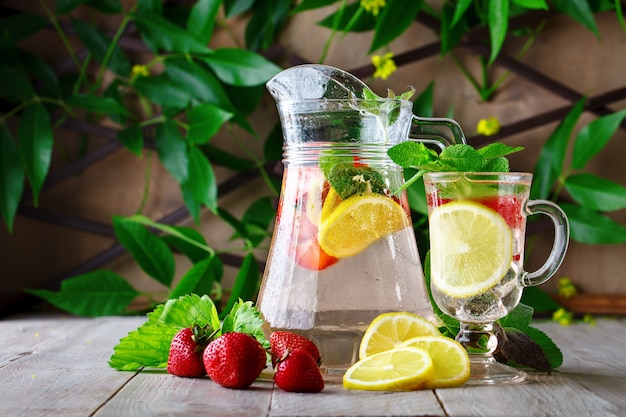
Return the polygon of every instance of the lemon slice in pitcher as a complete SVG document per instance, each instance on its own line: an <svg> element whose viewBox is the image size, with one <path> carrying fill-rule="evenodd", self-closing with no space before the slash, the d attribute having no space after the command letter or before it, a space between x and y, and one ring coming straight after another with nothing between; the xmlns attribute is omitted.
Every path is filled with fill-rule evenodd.
<svg viewBox="0 0 626 417"><path fill-rule="evenodd" d="M484 293L499 283L510 268L512 259L512 233L503 217L493 210L480 204L469 201L455 201L435 208L429 218L431 249L431 283L446 295L456 298L464 298Z"/></svg>
<svg viewBox="0 0 626 417"><path fill-rule="evenodd" d="M408 218L400 204L388 197L374 193L360 195L355 195L340 202L325 219L322 223L319 232L319 243L322 249L330 255L339 258L344 258L358 254L375 241L402 229L408 225Z"/></svg>
<svg viewBox="0 0 626 417"><path fill-rule="evenodd" d="M434 363L425 350L411 347L403 347L379 353L358 361L347 370L343 377L343 385L346 389L369 390L410 390L423 388L434 374Z"/></svg>

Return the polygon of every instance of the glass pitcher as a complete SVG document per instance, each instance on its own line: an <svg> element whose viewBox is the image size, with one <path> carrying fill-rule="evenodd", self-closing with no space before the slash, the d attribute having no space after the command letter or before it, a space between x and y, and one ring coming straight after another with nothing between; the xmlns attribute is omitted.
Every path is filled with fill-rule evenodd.
<svg viewBox="0 0 626 417"><path fill-rule="evenodd" d="M342 372L357 360L360 341L368 325L377 315L391 311L409 311L430 319L434 317L425 286L406 194L396 192L403 183L403 170L389 159L386 151L394 145L409 139L444 145L465 141L460 128L453 120L420 118L413 115L411 101L395 99L367 100L354 95L349 98L285 98L284 85L270 79L268 88L276 100L284 137L284 173L275 226L257 304L271 330L286 330L301 334L314 342L320 351L325 372ZM288 88L306 88L292 84ZM297 71L296 67L284 71Z"/></svg>

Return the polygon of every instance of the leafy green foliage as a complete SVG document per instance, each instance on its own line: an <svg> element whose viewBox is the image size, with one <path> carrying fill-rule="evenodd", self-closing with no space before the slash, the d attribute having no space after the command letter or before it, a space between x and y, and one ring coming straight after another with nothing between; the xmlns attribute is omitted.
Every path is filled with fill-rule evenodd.
<svg viewBox="0 0 626 417"><path fill-rule="evenodd" d="M605 214L626 208L626 187L609 180L590 173L581 172L592 158L596 156L607 145L626 116L626 109L597 118L583 127L574 135L574 129L583 112L585 99L583 99L574 105L568 114L552 133L542 149L534 171L534 177L530 196L535 199L551 199L558 202L568 216L571 238L576 241L589 244L614 244L626 242L626 227ZM561 201L564 188L575 203ZM566 166L568 151L572 153L571 166Z"/></svg>
<svg viewBox="0 0 626 417"><path fill-rule="evenodd" d="M24 187L14 186L24 175L30 184L35 206L49 170L57 130L65 120L85 117L94 123L107 119L115 123L120 142L133 153L141 157L145 131L155 130L154 140L159 158L180 186L183 199L197 222L201 206L215 212L217 208L217 186L212 163L203 147L230 121L253 133L246 116L258 102L258 89L281 69L256 52L238 48L208 48L222 1L199 0L174 11L158 2L140 1L125 13L119 0L58 0L54 9L42 8L40 15L24 13L0 19L4 35L0 74L4 82L0 96L12 108L0 118L3 155L20 156L2 164L9 174L0 187L0 213L10 231ZM61 82L47 63L22 49L21 40L43 29L49 22L56 30L56 34L67 47L76 69ZM81 61L57 20L80 7L92 7L101 12L120 15L120 24L113 36L103 33L92 21L70 16L73 35L77 36L89 55ZM120 36L133 23L140 36L153 53L141 67L132 67L133 56L119 46ZM288 12L285 1L277 1L282 7L267 9L274 22L272 36L266 36L264 44L272 41ZM16 135L7 130L9 120L20 116ZM230 11L250 9L242 2L227 2ZM251 169L263 170L264 159L251 164ZM246 97L251 97L252 104L247 103Z"/></svg>

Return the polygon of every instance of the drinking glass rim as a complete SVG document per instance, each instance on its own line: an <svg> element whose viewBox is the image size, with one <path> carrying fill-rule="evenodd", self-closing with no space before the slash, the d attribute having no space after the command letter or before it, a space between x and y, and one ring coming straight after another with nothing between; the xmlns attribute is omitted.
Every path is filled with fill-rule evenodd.
<svg viewBox="0 0 626 417"><path fill-rule="evenodd" d="M445 171L443 172L429 172L424 174L424 179L430 179L434 181L449 181L458 180L462 178L471 181L492 181L515 182L529 182L532 180L533 174L529 172L455 172Z"/></svg>

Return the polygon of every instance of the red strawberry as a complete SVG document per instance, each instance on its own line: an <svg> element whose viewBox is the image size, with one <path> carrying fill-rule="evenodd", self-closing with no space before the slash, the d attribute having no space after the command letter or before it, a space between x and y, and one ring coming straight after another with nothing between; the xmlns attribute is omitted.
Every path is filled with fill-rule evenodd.
<svg viewBox="0 0 626 417"><path fill-rule="evenodd" d="M206 375L206 371L203 362L203 354L209 335L207 334L208 328L195 325L190 328L185 328L179 331L174 337L170 346L167 369L167 373L183 377L200 377Z"/></svg>
<svg viewBox="0 0 626 417"><path fill-rule="evenodd" d="M323 390L324 386L324 380L318 365L307 349L299 348L289 351L285 357L278 363L274 376L274 380L277 386L283 390L291 392L319 392Z"/></svg>
<svg viewBox="0 0 626 417"><path fill-rule="evenodd" d="M335 264L339 259L327 254L320 246L316 238L301 241L297 246L295 255L297 263L302 267L314 271L321 271Z"/></svg>
<svg viewBox="0 0 626 417"><path fill-rule="evenodd" d="M319 366L320 360L320 354L318 349L314 343L308 339L298 334L286 331L274 331L270 337L270 345L272 356L272 361L274 365L285 356L289 350L302 349L307 350Z"/></svg>
<svg viewBox="0 0 626 417"><path fill-rule="evenodd" d="M505 220L510 228L515 229L520 228L523 223L523 216L522 212L523 210L521 206L522 202L518 197L508 195L510 196L495 196L482 199L478 202L492 209L500 214Z"/></svg>
<svg viewBox="0 0 626 417"><path fill-rule="evenodd" d="M266 353L261 344L253 337L245 333L233 332L224 334L209 344L204 352L203 359L207 373L212 380L225 387L238 389L248 387L254 382L266 365Z"/></svg>

